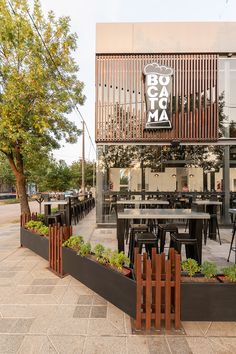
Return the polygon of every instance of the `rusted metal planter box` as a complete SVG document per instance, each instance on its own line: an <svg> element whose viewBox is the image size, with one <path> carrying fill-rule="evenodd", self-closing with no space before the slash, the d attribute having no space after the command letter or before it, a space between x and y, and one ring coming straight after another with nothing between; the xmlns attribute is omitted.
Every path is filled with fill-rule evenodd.
<svg viewBox="0 0 236 354"><path fill-rule="evenodd" d="M49 258L49 242L47 237L43 236L21 227L20 232L20 240L21 246L28 248L46 260L50 259Z"/></svg>
<svg viewBox="0 0 236 354"><path fill-rule="evenodd" d="M236 308L235 304L236 294L236 283L196 283L181 283L181 321L236 321Z"/></svg>
<svg viewBox="0 0 236 354"><path fill-rule="evenodd" d="M100 264L93 259L77 255L76 252L69 248L63 246L62 251L63 270L65 274L67 273L75 278L105 299L110 302L129 315L134 318L136 314L136 282L133 280L112 269Z"/></svg>

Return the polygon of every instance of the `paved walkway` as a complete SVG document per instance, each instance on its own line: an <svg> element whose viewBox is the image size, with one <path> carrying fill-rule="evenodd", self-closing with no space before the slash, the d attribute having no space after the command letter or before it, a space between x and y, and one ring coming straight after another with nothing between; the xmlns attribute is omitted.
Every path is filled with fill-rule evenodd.
<svg viewBox="0 0 236 354"><path fill-rule="evenodd" d="M57 353L116 354L120 353L129 354L152 354L156 353L171 354L186 354L191 353L198 354L223 354L236 353L236 323L184 322L183 326L185 331L184 335L179 332L164 335L163 333L153 336L132 335L129 317L70 276L60 279L47 269L48 263L28 249L19 248L19 227L14 224L0 226L0 353L20 353L24 354L49 353ZM107 237L106 243L108 244L116 241L110 239L110 235L115 230L95 230L94 210L76 228L76 232L84 235L93 242L103 240Z"/></svg>

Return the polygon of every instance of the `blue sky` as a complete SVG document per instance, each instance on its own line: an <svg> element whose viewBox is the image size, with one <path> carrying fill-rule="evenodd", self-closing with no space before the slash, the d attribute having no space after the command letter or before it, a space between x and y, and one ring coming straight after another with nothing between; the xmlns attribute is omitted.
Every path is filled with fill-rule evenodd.
<svg viewBox="0 0 236 354"><path fill-rule="evenodd" d="M95 91L95 48L96 22L143 22L176 21L236 21L236 0L147 0L143 1L139 0L90 0L86 1L78 0L41 0L41 5L46 14L49 10L53 10L57 16L70 16L71 20L71 31L78 33L78 48L75 56L80 68L79 79L85 83L85 88L84 92L87 98L84 106L80 110L85 119L93 141L94 141ZM76 145L65 144L65 146L54 154L57 159L63 159L68 163L78 160L81 156L81 137ZM86 158L93 160L96 156L87 136L86 139ZM76 122L79 127L81 127L80 119L77 113L72 113L70 119Z"/></svg>

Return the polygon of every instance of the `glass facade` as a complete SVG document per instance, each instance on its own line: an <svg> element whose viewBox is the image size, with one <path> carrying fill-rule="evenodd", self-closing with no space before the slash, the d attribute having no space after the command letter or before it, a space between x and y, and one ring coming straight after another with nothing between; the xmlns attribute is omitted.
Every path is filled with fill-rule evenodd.
<svg viewBox="0 0 236 354"><path fill-rule="evenodd" d="M194 193L223 192L227 191L236 192L236 149L233 145L236 138L236 58L220 57L216 54L152 55L120 55L98 55L97 60L96 95L96 140L98 144L97 197L97 223L116 223L116 200L121 197L121 193L128 194L128 198L141 198L142 191L148 194L154 193L156 198L158 193L178 193L183 192ZM173 130L145 131L146 113L144 81L142 71L145 64L155 61L174 68L174 77L172 91L172 118ZM223 169L225 148L215 144L218 139L231 139L229 179L229 185L225 186L225 176ZM207 142L212 145L200 145ZM178 145L171 144L177 140ZM164 144L155 146L156 142Z"/></svg>
<svg viewBox="0 0 236 354"><path fill-rule="evenodd" d="M220 58L219 61L219 119L221 138L236 138L236 58Z"/></svg>

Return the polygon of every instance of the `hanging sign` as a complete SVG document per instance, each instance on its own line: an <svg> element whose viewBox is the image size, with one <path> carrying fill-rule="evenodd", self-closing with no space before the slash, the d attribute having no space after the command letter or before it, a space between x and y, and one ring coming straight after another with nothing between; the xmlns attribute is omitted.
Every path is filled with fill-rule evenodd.
<svg viewBox="0 0 236 354"><path fill-rule="evenodd" d="M171 115L171 101L173 70L172 68L155 63L151 63L146 65L143 70L145 77L145 86L146 108L147 114L146 129L171 129L172 127L170 119Z"/></svg>

